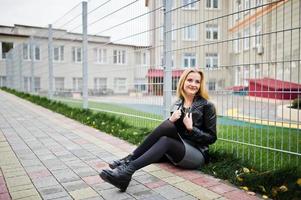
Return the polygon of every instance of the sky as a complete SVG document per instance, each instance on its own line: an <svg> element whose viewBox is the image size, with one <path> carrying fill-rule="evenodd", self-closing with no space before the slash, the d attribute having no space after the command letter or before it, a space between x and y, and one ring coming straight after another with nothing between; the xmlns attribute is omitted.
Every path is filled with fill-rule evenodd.
<svg viewBox="0 0 301 200"><path fill-rule="evenodd" d="M0 25L12 26L15 24L34 26L48 27L48 24L52 24L54 28L58 28L73 32L81 32L81 17L80 15L82 10L81 5L82 0L0 0ZM135 37L130 37L129 39L119 40L123 38L147 30L147 16L138 19L122 25L107 31L103 31L114 26L122 22L146 12L147 12L147 8L144 6L145 0L119 0L87 0L88 4L88 13L103 4L107 3L88 15L88 33L94 35L94 34L101 35L110 36L112 41L118 43L133 43L137 44L144 43L147 37L146 34ZM130 6L116 13L102 19L105 16L110 14L114 11L132 2L136 2Z"/></svg>

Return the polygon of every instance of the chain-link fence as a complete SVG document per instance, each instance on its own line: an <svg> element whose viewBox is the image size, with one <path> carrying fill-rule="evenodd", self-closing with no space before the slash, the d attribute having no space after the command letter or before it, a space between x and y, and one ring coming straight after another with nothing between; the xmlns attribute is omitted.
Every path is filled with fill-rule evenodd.
<svg viewBox="0 0 301 200"><path fill-rule="evenodd" d="M297 0L168 0L149 0L122 1L106 0L96 5L84 3L77 5L47 28L18 25L11 27L0 27L1 37L0 85L66 102L72 106L88 107L94 110L116 114L136 126L152 128L168 116L170 104L176 99L175 91L178 80L184 69L190 67L199 67L205 72L206 84L211 96L211 101L216 105L218 116L218 141L215 148L230 152L263 168L278 168L288 164L300 164L300 107L292 108L292 101L297 102L301 94L300 74L301 2Z"/></svg>

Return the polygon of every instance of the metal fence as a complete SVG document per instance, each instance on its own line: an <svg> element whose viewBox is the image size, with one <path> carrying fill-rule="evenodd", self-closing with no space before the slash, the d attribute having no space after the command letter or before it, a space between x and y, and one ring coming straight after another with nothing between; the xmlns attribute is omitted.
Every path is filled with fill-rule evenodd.
<svg viewBox="0 0 301 200"><path fill-rule="evenodd" d="M70 105L116 114L135 126L152 128L168 116L171 103L176 99L175 93L176 85L183 70L189 67L199 67L204 71L211 100L216 106L218 114L218 141L214 148L232 153L243 160L247 160L264 169L283 167L287 164L299 164L301 155L300 146L300 109L291 108L292 101L301 96L300 72L301 4L300 0L171 0L134 0L122 1L106 0L95 5L84 3L78 4L46 28L17 25L13 27L1 27L1 36L2 60L0 60L0 85L66 102Z"/></svg>

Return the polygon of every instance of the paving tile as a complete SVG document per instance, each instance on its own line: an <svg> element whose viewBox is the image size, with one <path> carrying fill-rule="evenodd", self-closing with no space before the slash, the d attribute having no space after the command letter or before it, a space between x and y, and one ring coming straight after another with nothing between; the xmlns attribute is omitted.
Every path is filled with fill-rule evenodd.
<svg viewBox="0 0 301 200"><path fill-rule="evenodd" d="M58 185L57 186L53 186L44 188L40 188L39 191L43 199L54 199L58 198L69 197L69 195L65 190L65 189Z"/></svg>
<svg viewBox="0 0 301 200"><path fill-rule="evenodd" d="M161 187L159 187L154 189L154 191L160 194L166 198L169 199L180 198L186 196L186 195L187 194L182 191L176 188L169 185L165 185Z"/></svg>
<svg viewBox="0 0 301 200"><path fill-rule="evenodd" d="M224 184L218 184L220 185L211 186L213 187L208 187L208 189L219 194L223 194L231 191L237 190L235 187Z"/></svg>
<svg viewBox="0 0 301 200"><path fill-rule="evenodd" d="M197 198L190 195L188 195L183 197L172 199L175 200L197 200Z"/></svg>
<svg viewBox="0 0 301 200"><path fill-rule="evenodd" d="M30 190L25 190L13 192L10 192L10 194L13 200L14 199L19 199L21 198L35 196L39 195L37 191L34 189L28 189Z"/></svg>
<svg viewBox="0 0 301 200"><path fill-rule="evenodd" d="M98 175L94 175L96 176L90 176L81 178L89 185L95 185L100 183L104 181L100 178L100 176Z"/></svg>
<svg viewBox="0 0 301 200"><path fill-rule="evenodd" d="M64 169L62 170L58 170L52 171L52 173L55 177L60 183L75 181L80 179L80 177L71 170L69 169Z"/></svg>
<svg viewBox="0 0 301 200"><path fill-rule="evenodd" d="M191 180L191 182L192 182L203 187L207 187L205 188L213 186L220 184L220 182L216 180L212 179L209 179L205 177L201 177L203 178L199 178Z"/></svg>
<svg viewBox="0 0 301 200"><path fill-rule="evenodd" d="M144 199L145 197L152 196L156 195L158 193L156 193L143 185L139 184L140 185L129 186L126 191L127 193L136 198L140 199Z"/></svg>
<svg viewBox="0 0 301 200"><path fill-rule="evenodd" d="M28 184L32 184L31 183L30 179L26 176L20 176L16 177L6 178L6 181L8 188L16 186L24 185Z"/></svg>
<svg viewBox="0 0 301 200"><path fill-rule="evenodd" d="M130 194L120 192L119 189L115 188L111 189L109 189L107 190L101 191L101 195L104 199L109 200L116 200L135 199L129 195Z"/></svg>
<svg viewBox="0 0 301 200"><path fill-rule="evenodd" d="M186 180L182 178L177 176L173 176L171 177L163 178L162 180L170 184L174 184L185 181Z"/></svg>
<svg viewBox="0 0 301 200"><path fill-rule="evenodd" d="M152 174L152 175L157 177L160 178L160 179L174 176L173 174L164 170L160 170L158 171L154 171L149 173Z"/></svg>
<svg viewBox="0 0 301 200"><path fill-rule="evenodd" d="M191 195L199 199L206 200L211 200L216 199L222 196L220 195L219 195L211 191L201 187L200 186L199 190L195 190L190 192L190 196ZM242 200L241 198L240 200Z"/></svg>
<svg viewBox="0 0 301 200"><path fill-rule="evenodd" d="M70 191L80 190L86 188L87 188L90 186L88 185L82 180L77 180L79 181L74 181L63 183L62 184L67 191L72 192Z"/></svg>
<svg viewBox="0 0 301 200"><path fill-rule="evenodd" d="M0 199L3 200L11 200L11 198L9 194L7 193L2 193L4 194L0 194Z"/></svg>
<svg viewBox="0 0 301 200"><path fill-rule="evenodd" d="M91 188L85 188L83 189L77 190L70 192L70 195L75 199L84 199L94 197L100 196Z"/></svg>
<svg viewBox="0 0 301 200"><path fill-rule="evenodd" d="M247 200L255 200L259 199L258 197L249 195L247 194L243 191L237 190L236 190L223 194L223 196L229 199L234 200L242 200L240 199Z"/></svg>
<svg viewBox="0 0 301 200"><path fill-rule="evenodd" d="M160 187L166 185L167 183L161 180L160 180L156 182L146 183L145 186L152 189Z"/></svg>
<svg viewBox="0 0 301 200"><path fill-rule="evenodd" d="M203 177L203 175L193 171L189 170L181 170L180 172L176 172L175 175L179 176L188 180L190 180L198 178Z"/></svg>
<svg viewBox="0 0 301 200"><path fill-rule="evenodd" d="M18 169L20 170L6 172L5 175L6 178L11 178L21 176L26 176L27 175L25 171L23 170L25 169Z"/></svg>
<svg viewBox="0 0 301 200"><path fill-rule="evenodd" d="M34 189L34 187L31 182L30 184L22 185L11 187L9 189L10 192L14 192L18 191L27 190Z"/></svg>
<svg viewBox="0 0 301 200"><path fill-rule="evenodd" d="M0 194L7 193L8 193L8 191L6 185L2 184L2 186L0 183Z"/></svg>
<svg viewBox="0 0 301 200"><path fill-rule="evenodd" d="M190 192L195 190L199 190L201 187L196 184L193 183L189 181L183 181L185 182L180 182L173 185L175 187L176 187L185 192L190 193Z"/></svg>
<svg viewBox="0 0 301 200"><path fill-rule="evenodd" d="M45 169L43 170L30 172L28 173L32 180L33 179L40 178L49 176L53 175L48 171L50 170Z"/></svg>
<svg viewBox="0 0 301 200"><path fill-rule="evenodd" d="M150 174L143 174L139 176L135 176L133 179L143 184L151 183L160 181L161 180L157 177Z"/></svg>
<svg viewBox="0 0 301 200"><path fill-rule="evenodd" d="M59 184L55 178L51 176L47 176L49 177L45 177L33 179L33 181L34 185L38 188L50 187L51 186L59 185Z"/></svg>

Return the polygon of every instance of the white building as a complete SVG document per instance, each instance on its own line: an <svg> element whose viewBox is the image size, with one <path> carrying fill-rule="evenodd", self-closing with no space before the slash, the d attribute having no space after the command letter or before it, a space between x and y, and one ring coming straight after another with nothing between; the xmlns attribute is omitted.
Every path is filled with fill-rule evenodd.
<svg viewBox="0 0 301 200"><path fill-rule="evenodd" d="M149 55L147 47L110 43L110 37L88 35L88 88L90 94L98 94L104 92L113 92L119 94L125 94L132 91L147 92L147 80L146 76L147 70L144 66L148 65L149 59ZM31 87L31 66L34 65L35 89L36 92L46 92L48 89L49 75L48 54L48 28L37 27L21 25L16 25L12 27L8 26L0 26L0 86L8 85L23 91L29 91ZM82 83L82 34L70 33L65 30L53 29L53 73L54 78L53 82L56 93L62 92L65 93L77 92L81 91ZM34 62L31 62L30 40L30 36L33 36L33 54ZM9 54L6 54L14 47L14 54L12 59L8 59Z"/></svg>

